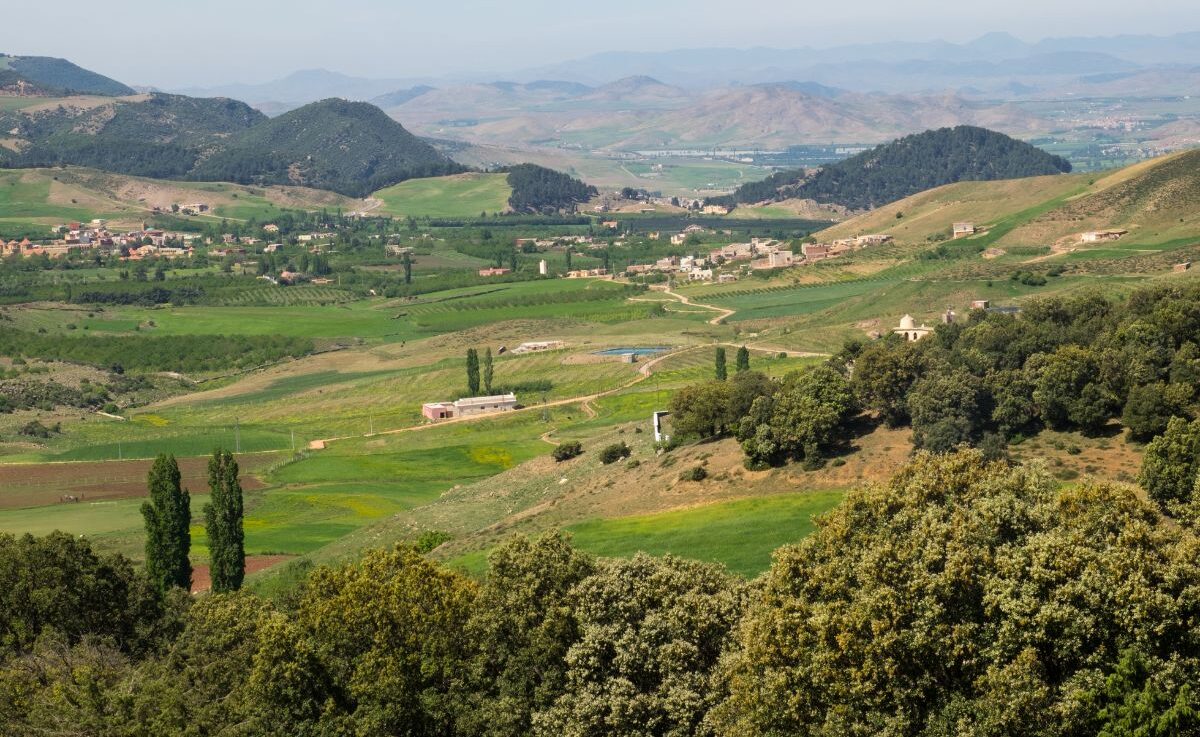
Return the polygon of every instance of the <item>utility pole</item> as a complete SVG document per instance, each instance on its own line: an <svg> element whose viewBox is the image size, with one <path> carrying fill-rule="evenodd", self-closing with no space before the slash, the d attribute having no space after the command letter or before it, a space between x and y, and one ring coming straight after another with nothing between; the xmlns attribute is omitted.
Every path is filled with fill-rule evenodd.
<svg viewBox="0 0 1200 737"><path fill-rule="evenodd" d="M295 442L294 429L292 429L291 432L291 449L294 454L295 451Z"/></svg>
<svg viewBox="0 0 1200 737"><path fill-rule="evenodd" d="M239 419L235 417L235 453L240 453L240 424Z"/></svg>

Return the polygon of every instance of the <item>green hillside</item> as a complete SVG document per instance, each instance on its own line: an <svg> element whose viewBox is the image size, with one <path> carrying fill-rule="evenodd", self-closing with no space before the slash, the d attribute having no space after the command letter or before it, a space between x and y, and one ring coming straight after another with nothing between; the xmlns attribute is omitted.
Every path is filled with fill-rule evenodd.
<svg viewBox="0 0 1200 737"><path fill-rule="evenodd" d="M211 208L209 213L191 218L202 222L226 218L235 221L253 217L261 221L269 219L282 210L355 209L356 201L334 193L298 187L254 187L224 183L184 182L136 177L89 169L71 167L63 169L0 169L0 237L46 232L46 227L70 220L88 221L94 218L104 218L115 224L133 227L152 216L154 206L168 212L172 205L203 202Z"/></svg>
<svg viewBox="0 0 1200 737"><path fill-rule="evenodd" d="M1000 249L1030 247L1044 248L1050 257L1094 252L1101 247L1134 255L1142 250L1154 251L1165 245L1188 245L1200 228L1200 213L1193 204L1200 199L1200 149L1150 160L1106 175L1076 174L987 182L963 182L932 189L866 213L817 234L818 239L829 240L882 231L894 235L895 243L887 248L933 249L940 245L977 254L989 248ZM1128 230L1120 239L1102 244L1083 243L1081 233L1097 230ZM976 235L946 244L953 222L971 221L977 229Z"/></svg>
<svg viewBox="0 0 1200 737"><path fill-rule="evenodd" d="M935 187L962 181L989 181L1070 172L1070 164L1064 159L1002 134L972 126L957 126L909 136L826 166L810 177L804 170L783 171L761 181L743 185L730 197L713 200L727 204L742 204L798 198L860 210L874 208Z"/></svg>
<svg viewBox="0 0 1200 737"><path fill-rule="evenodd" d="M87 94L112 96L131 95L135 93L133 89L115 80L80 67L64 59L38 56L11 56L0 54L0 89L24 82L38 92L45 94Z"/></svg>
<svg viewBox="0 0 1200 737"><path fill-rule="evenodd" d="M372 213L399 217L476 217L482 212L495 213L507 210L511 189L504 174L467 173L449 176L409 180L376 192L371 196L383 203Z"/></svg>

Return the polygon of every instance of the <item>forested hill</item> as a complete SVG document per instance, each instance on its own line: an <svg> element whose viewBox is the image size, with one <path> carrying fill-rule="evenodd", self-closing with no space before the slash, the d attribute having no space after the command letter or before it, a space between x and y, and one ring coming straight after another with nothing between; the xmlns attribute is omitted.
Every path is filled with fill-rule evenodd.
<svg viewBox="0 0 1200 737"><path fill-rule="evenodd" d="M19 143L14 150L0 147L0 166L17 168L65 165L78 165L131 175L179 179L187 178L202 153L226 142L253 126L266 120L266 116L243 103L222 98L204 99L172 95L155 94L143 96L118 98L99 105L71 98L34 115L20 111L0 112L0 129L10 133Z"/></svg>
<svg viewBox="0 0 1200 737"><path fill-rule="evenodd" d="M779 172L764 180L745 184L728 197L716 198L712 202L730 205L799 198L861 210L871 209L935 187L956 182L1008 179L1069 172L1072 167L1066 160L1003 134L974 126L959 126L928 131L905 137L827 166L810 176L801 170Z"/></svg>
<svg viewBox="0 0 1200 737"><path fill-rule="evenodd" d="M136 92L131 88L110 78L82 68L64 59L50 57L28 56L12 56L0 54L0 89L17 88L21 82L25 83L25 92L32 94L84 94L110 96L132 95Z"/></svg>
<svg viewBox="0 0 1200 737"><path fill-rule="evenodd" d="M463 169L372 105L338 100L323 100L271 119L241 102L224 98L202 98L157 94L122 97L98 104L91 98L67 98L52 109L32 115L19 110L0 113L0 130L10 131L18 144L15 149L0 147L0 166L17 167L77 165L126 174L159 178L230 181L246 184L304 185L356 196L415 177L455 173Z"/></svg>
<svg viewBox="0 0 1200 737"><path fill-rule="evenodd" d="M254 126L212 155L202 160L191 174L193 178L236 182L246 184L292 184L331 190L353 196L364 196L375 190L412 178L459 173L466 169L440 153L373 105L336 99L328 99L307 105Z"/></svg>
<svg viewBox="0 0 1200 737"><path fill-rule="evenodd" d="M514 212L533 212L537 213L566 210L571 211L598 193L596 188L566 174L532 164L520 164L507 169L507 182L513 190L508 203Z"/></svg>

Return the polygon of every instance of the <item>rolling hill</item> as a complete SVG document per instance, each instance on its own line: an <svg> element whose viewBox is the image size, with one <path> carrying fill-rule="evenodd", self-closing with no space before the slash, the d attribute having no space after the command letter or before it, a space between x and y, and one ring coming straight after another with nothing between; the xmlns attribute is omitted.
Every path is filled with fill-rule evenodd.
<svg viewBox="0 0 1200 737"><path fill-rule="evenodd" d="M473 218L483 213L493 214L506 211L512 191L504 174L467 173L458 175L411 180L377 191L371 197L381 203L372 213L397 217Z"/></svg>
<svg viewBox="0 0 1200 737"><path fill-rule="evenodd" d="M64 59L51 57L31 56L11 56L0 53L0 91L18 92L24 94L57 95L70 94L116 96L135 94L135 90L115 80L80 67Z"/></svg>
<svg viewBox="0 0 1200 737"><path fill-rule="evenodd" d="M187 177L205 151L221 145L230 138L267 119L263 114L242 103L222 98L205 99L163 94L149 94L108 98L96 97L55 99L19 110L0 114L0 128L11 134L7 148L0 148L0 165L12 167L40 167L62 165L85 166L141 176L182 179Z"/></svg>
<svg viewBox="0 0 1200 737"><path fill-rule="evenodd" d="M28 97L19 109L0 110L0 128L9 134L0 140L0 166L21 168L72 165L155 178L308 186L356 196L411 178L460 172L462 168L371 105L332 99L313 103L273 119L241 102L224 98L200 98L157 93L141 95L50 98Z"/></svg>
<svg viewBox="0 0 1200 737"><path fill-rule="evenodd" d="M364 196L375 190L408 179L458 173L465 170L370 104L329 99L307 105L249 128L210 155L202 158L190 173L190 178L260 184L292 184L327 189L353 196Z"/></svg>
<svg viewBox="0 0 1200 737"><path fill-rule="evenodd" d="M283 209L304 210L335 209L352 210L358 206L358 201L330 192L306 188L281 186L255 187L215 182L185 182L130 176L83 168L0 170L0 234L11 235L46 232L47 227L69 219L83 221L104 217L116 226L136 227L138 223L153 218L155 208L170 212L172 205L203 202L211 208L209 213L190 218L199 221L227 219L240 220L253 218L264 222Z"/></svg>
<svg viewBox="0 0 1200 737"><path fill-rule="evenodd" d="M892 233L896 249L931 249L948 238L953 222L970 221L978 228L975 235L952 242L974 254L990 249L1037 247L1047 256L1074 260L1093 257L1121 258L1155 253L1200 244L1200 213L1193 204L1200 199L1200 149L1153 159L1103 175L1072 174L986 182L960 182L925 191L845 221L816 235L818 239L829 240L876 232ZM1081 233L1098 230L1124 230L1128 233L1109 243L1082 243Z"/></svg>
<svg viewBox="0 0 1200 737"><path fill-rule="evenodd" d="M782 171L762 181L743 185L731 196L713 200L725 204L744 204L799 198L861 210L877 207L929 189L953 182L999 180L1068 172L1072 168L1066 160L999 133L972 126L957 126L908 136L822 168L814 174L802 170Z"/></svg>

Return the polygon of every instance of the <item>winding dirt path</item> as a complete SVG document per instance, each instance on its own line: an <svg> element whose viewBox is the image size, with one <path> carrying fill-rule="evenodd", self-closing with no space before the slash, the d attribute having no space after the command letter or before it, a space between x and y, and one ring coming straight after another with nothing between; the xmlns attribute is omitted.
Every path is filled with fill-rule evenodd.
<svg viewBox="0 0 1200 737"><path fill-rule="evenodd" d="M729 309L703 303L691 301L688 297L672 291L669 287L664 287L658 290L676 299L682 304L686 306L693 306L722 313L707 322L708 324L715 325L723 324L724 321L736 313L736 310Z"/></svg>

